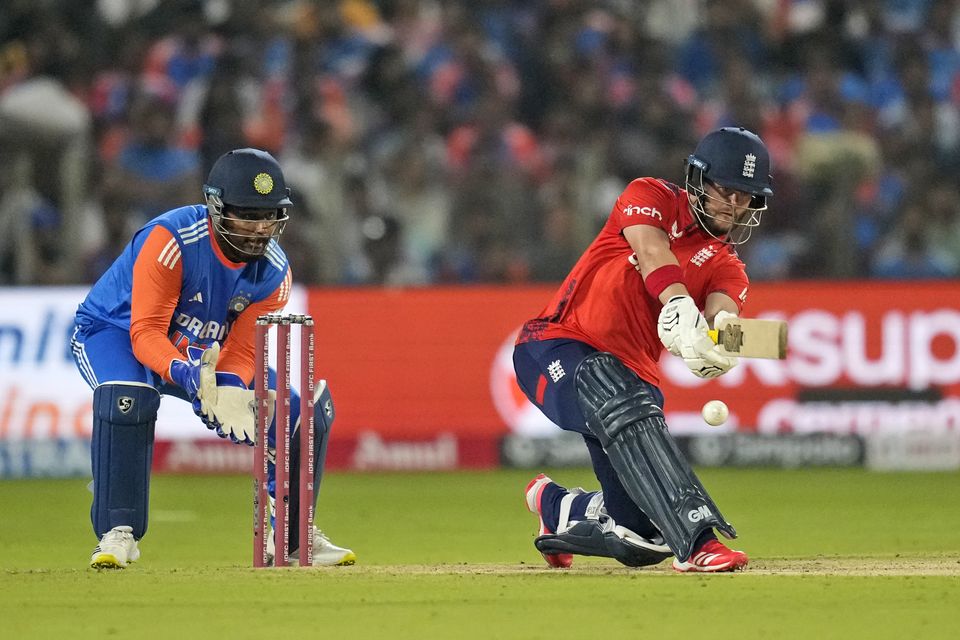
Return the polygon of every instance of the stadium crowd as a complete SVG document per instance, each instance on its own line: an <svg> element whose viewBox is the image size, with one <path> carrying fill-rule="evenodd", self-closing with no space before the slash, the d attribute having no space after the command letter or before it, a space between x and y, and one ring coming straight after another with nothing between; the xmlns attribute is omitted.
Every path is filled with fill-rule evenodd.
<svg viewBox="0 0 960 640"><path fill-rule="evenodd" d="M753 280L793 278L950 278L960 275L960 8L958 0L605 0L3 0L0 10L0 217L7 231L0 239L0 284L58 284L94 281L142 222L176 205L199 202L202 179L221 152L244 145L268 149L280 160L298 205L284 242L298 282L317 284L507 283L560 280L599 229L619 192L633 177L653 175L683 182L683 159L703 133L722 125L741 124L761 134L773 154L775 197L760 229L743 249Z"/></svg>

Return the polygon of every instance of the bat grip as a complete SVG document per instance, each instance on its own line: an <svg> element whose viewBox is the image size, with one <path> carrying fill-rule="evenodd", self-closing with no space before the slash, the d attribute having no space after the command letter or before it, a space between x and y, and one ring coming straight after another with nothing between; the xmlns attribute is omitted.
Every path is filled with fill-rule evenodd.
<svg viewBox="0 0 960 640"><path fill-rule="evenodd" d="M712 330L708 330L708 334L711 339L715 344L719 344L719 330L711 329Z"/></svg>

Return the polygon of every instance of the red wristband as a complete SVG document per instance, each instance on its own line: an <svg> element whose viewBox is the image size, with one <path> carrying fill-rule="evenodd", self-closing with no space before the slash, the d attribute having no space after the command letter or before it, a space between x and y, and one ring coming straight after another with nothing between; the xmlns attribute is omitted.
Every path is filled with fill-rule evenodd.
<svg viewBox="0 0 960 640"><path fill-rule="evenodd" d="M661 293L669 286L675 283L683 283L682 270L679 265L667 264L656 269L648 274L644 280L644 285L647 291L653 298L658 300Z"/></svg>

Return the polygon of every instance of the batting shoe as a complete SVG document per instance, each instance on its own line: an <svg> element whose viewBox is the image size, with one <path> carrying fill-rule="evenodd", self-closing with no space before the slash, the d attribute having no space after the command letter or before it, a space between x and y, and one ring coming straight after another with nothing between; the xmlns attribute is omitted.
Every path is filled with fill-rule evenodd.
<svg viewBox="0 0 960 640"><path fill-rule="evenodd" d="M528 510L538 516L539 524L538 536L555 533L546 526L542 517L541 502L543 492L547 485L553 482L548 476L540 473L529 482L525 490L525 499ZM555 568L570 568L573 563L573 555L568 553L540 553L549 566Z"/></svg>
<svg viewBox="0 0 960 640"><path fill-rule="evenodd" d="M134 538L132 532L132 526L118 526L105 533L91 556L90 567L97 569L122 569L139 559L140 555L137 542Z"/></svg>
<svg viewBox="0 0 960 640"><path fill-rule="evenodd" d="M340 547L333 543L321 530L314 526L313 529L313 566L347 566L355 564L357 560L356 554L350 549Z"/></svg>
<svg viewBox="0 0 960 640"><path fill-rule="evenodd" d="M313 526L313 559L312 566L347 566L355 564L357 560L357 556L352 550L335 545L321 530ZM273 567L275 552L275 542L272 528L267 539L267 547L268 565ZM297 563L299 558L299 549L292 549L288 554L291 563Z"/></svg>
<svg viewBox="0 0 960 640"><path fill-rule="evenodd" d="M716 539L710 539L691 555L687 562L682 562L675 558L673 562L673 569L678 572L729 572L741 570L748 564L748 557L744 552L730 549Z"/></svg>

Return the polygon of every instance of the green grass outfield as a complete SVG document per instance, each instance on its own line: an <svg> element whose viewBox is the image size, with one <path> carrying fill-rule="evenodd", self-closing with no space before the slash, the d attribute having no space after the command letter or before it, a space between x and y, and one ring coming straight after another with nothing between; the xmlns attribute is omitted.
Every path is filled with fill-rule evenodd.
<svg viewBox="0 0 960 640"><path fill-rule="evenodd" d="M572 570L546 570L532 544L536 520L524 507L521 493L532 473L522 471L428 474L330 474L324 483L319 520L335 542L353 547L360 560L353 568L251 570L252 482L248 477L154 477L149 533L141 544L142 560L123 571L99 573L85 566L95 543L87 516L90 499L85 480L0 481L0 566L0 633L7 638L313 638L653 638L892 638L916 640L960 637L960 474L879 474L856 470L706 470L700 475L741 535L736 545L749 553L752 562L744 573L716 575L679 575L666 568L626 569L612 561L580 558ZM563 484L592 486L590 470L558 470L551 475Z"/></svg>

